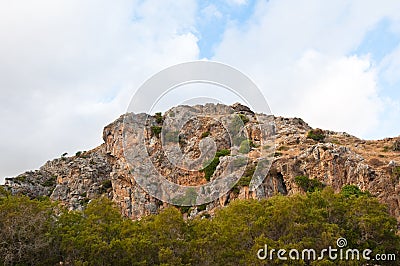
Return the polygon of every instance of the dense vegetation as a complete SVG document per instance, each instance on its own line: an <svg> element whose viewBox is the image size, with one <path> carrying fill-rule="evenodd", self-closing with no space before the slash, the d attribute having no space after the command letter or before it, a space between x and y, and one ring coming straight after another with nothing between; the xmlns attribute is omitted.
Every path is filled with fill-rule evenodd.
<svg viewBox="0 0 400 266"><path fill-rule="evenodd" d="M396 234L396 220L388 215L386 208L375 199L367 194L360 193L355 187L347 187L344 192L336 194L328 187L323 189L289 197L275 196L267 200L235 200L227 207L220 210L210 219L200 217L186 222L177 208L171 207L166 209L159 214L147 217L139 221L132 221L121 217L119 212L108 199L102 198L90 202L84 211L67 211L45 198L32 200L24 196L12 196L4 191L0 191L0 265L54 265L62 261L76 265L277 265L283 265L282 261L260 261L257 257L257 251L266 244L271 249L313 248L319 250L335 245L337 238L342 237L347 239L349 248L371 249L376 253L394 253L399 261L400 239ZM286 261L292 265L357 265L344 261L320 261L316 262ZM397 265L392 260L386 265Z"/></svg>

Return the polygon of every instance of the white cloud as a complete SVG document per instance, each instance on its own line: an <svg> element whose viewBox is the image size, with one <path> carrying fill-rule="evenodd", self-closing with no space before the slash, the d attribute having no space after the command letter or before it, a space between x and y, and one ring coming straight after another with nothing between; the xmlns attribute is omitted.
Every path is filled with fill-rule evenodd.
<svg viewBox="0 0 400 266"><path fill-rule="evenodd" d="M198 58L197 38L190 32L195 20L196 5L195 1L120 1L113 3L106 1L42 1L3 1L0 5L0 73L0 114L2 118L0 169L0 181L5 176L12 176L24 170L37 168L47 160L59 156L66 151L71 154L80 149L90 149L101 143L101 134L103 126L112 121L125 111L135 89L147 78L155 72L173 64Z"/></svg>
<svg viewBox="0 0 400 266"><path fill-rule="evenodd" d="M362 136L367 134L378 126L379 118L379 114L382 109L382 100L377 96L376 70L370 66L369 58L360 58L356 56L335 58L328 58L319 54L311 53L313 54L306 53L295 65L294 73L291 75L293 79L292 84L298 84L295 89L299 91L294 102L289 102L293 107L289 109L292 114L297 114L305 119L309 119L313 126L317 126L328 129L334 129L340 131L349 131L358 136Z"/></svg>
<svg viewBox="0 0 400 266"><path fill-rule="evenodd" d="M212 5L200 11L195 0L161 1L132 1L124 0L113 3L103 0L80 1L76 0L53 1L49 0L27 1L4 1L0 3L0 114L3 126L0 132L0 178L14 175L24 170L37 168L45 161L60 155L66 151L73 153L80 149L89 149L101 143L101 133L103 126L124 112L133 93L147 78L165 67L176 63L197 59L199 54L196 25L208 15L215 18L226 15ZM399 73L399 49L386 57L380 66L373 65L367 55L351 55L369 31L383 18L388 18L393 24L393 31L400 30L400 2L394 1L306 1L260 1L256 5L254 15L248 20L228 24L221 43L217 46L215 59L232 65L250 76L260 86L275 114L302 117L313 126L346 131L363 137L382 136L393 133L393 124L400 120L399 103L380 96L379 79L395 80ZM237 7L248 4L247 0L226 0Z"/></svg>
<svg viewBox="0 0 400 266"><path fill-rule="evenodd" d="M218 19L222 18L223 16L222 14L214 4L209 4L201 10L201 12L204 16L205 20Z"/></svg>
<svg viewBox="0 0 400 266"><path fill-rule="evenodd" d="M379 66L380 70L381 72L382 70L382 76L385 81L391 84L393 84L397 82L400 82L400 44L399 44L394 51L384 57L382 61Z"/></svg>
<svg viewBox="0 0 400 266"><path fill-rule="evenodd" d="M226 0L226 2L230 5L246 5L248 2L248 0Z"/></svg>
<svg viewBox="0 0 400 266"><path fill-rule="evenodd" d="M232 25L226 31L222 42L216 50L215 59L232 64L253 78L267 98L273 112L279 115L300 116L313 126L343 131L369 138L383 135L388 132L386 128L380 128L380 133L375 130L379 125L379 117L384 110L377 83L379 76L376 66L371 65L369 56L351 55L363 39L366 33L385 16L395 20L398 15L392 10L400 10L400 3L388 1L378 3L371 1L333 1L329 2L313 1L304 2L303 1L259 1L254 15L247 23L245 27Z"/></svg>

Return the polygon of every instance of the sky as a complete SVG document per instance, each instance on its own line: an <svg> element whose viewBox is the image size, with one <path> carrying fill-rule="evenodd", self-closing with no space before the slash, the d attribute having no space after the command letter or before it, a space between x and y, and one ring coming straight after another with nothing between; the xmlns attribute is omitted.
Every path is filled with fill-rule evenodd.
<svg viewBox="0 0 400 266"><path fill-rule="evenodd" d="M72 156L78 151L91 149L102 143L102 128L125 112L136 90L151 76L169 66L195 60L212 60L227 64L241 71L255 82L267 100L273 114L290 117L300 117L314 127L347 132L363 139L378 139L400 135L400 14L400 1L390 0L319 1L273 0L268 1L232 0L210 1L178 0L149 1L61 0L20 0L12 1L0 0L0 117L2 126L0 132L0 183L4 182L4 177L14 176L24 171L38 168L48 160L59 157L65 152ZM236 98L220 89L192 87L180 92L175 91L160 101L157 108L163 112L179 102L190 102L191 97L216 98L223 103L232 103Z"/></svg>

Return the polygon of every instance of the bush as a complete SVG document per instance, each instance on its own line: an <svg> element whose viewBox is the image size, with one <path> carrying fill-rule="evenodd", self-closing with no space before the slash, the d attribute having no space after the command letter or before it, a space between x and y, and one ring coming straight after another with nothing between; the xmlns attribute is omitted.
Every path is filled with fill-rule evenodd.
<svg viewBox="0 0 400 266"><path fill-rule="evenodd" d="M206 210L207 204L205 204L197 206L197 210L200 211L198 212Z"/></svg>
<svg viewBox="0 0 400 266"><path fill-rule="evenodd" d="M217 151L215 156L218 157L226 156L230 155L230 150L228 149L224 149Z"/></svg>
<svg viewBox="0 0 400 266"><path fill-rule="evenodd" d="M243 154L246 154L250 152L250 149L252 145L252 141L247 139L246 139L242 141L239 148L239 152Z"/></svg>
<svg viewBox="0 0 400 266"><path fill-rule="evenodd" d="M242 120L243 124L245 124L249 122L249 118L245 115L243 114L239 114L240 119Z"/></svg>
<svg viewBox="0 0 400 266"><path fill-rule="evenodd" d="M232 138L233 144L233 146L240 146L240 144L244 141L248 139L248 138L239 134L240 135L236 135Z"/></svg>
<svg viewBox="0 0 400 266"><path fill-rule="evenodd" d="M281 146L276 150L281 151L285 151L289 150L289 147L285 146Z"/></svg>
<svg viewBox="0 0 400 266"><path fill-rule="evenodd" d="M205 167L204 166L200 171L205 173L205 179L209 182L216 169L220 161L219 158L223 156L226 156L230 154L230 151L227 149L222 149L224 150L217 151L215 156L211 161L207 161L204 163Z"/></svg>
<svg viewBox="0 0 400 266"><path fill-rule="evenodd" d="M367 190L366 192L361 191L359 187L355 185L344 185L341 190L341 194L346 197L350 197L353 196L357 197L364 196L370 196L370 194Z"/></svg>
<svg viewBox="0 0 400 266"><path fill-rule="evenodd" d="M236 157L235 159L234 157L233 163L232 161L234 167L240 167L246 165L248 160L244 157Z"/></svg>
<svg viewBox="0 0 400 266"><path fill-rule="evenodd" d="M112 187L112 183L111 180L107 179L108 180L104 180L102 183L102 187L106 189L111 188Z"/></svg>
<svg viewBox="0 0 400 266"><path fill-rule="evenodd" d="M178 208L182 214L187 213L188 213L191 207L189 206L179 206Z"/></svg>
<svg viewBox="0 0 400 266"><path fill-rule="evenodd" d="M249 186L254 173L256 168L256 166L252 164L248 164L242 176L235 185L232 189L232 193L233 191L237 195L240 191L239 187L248 186Z"/></svg>
<svg viewBox="0 0 400 266"><path fill-rule="evenodd" d="M210 132L208 131L204 132L201 134L201 137L202 139L208 137L210 134Z"/></svg>
<svg viewBox="0 0 400 266"><path fill-rule="evenodd" d="M319 142L324 140L325 138L325 136L323 130L319 129L314 129L316 130L310 130L307 135L307 138L309 138Z"/></svg>
<svg viewBox="0 0 400 266"><path fill-rule="evenodd" d="M151 131L153 135L159 136L160 132L161 134L162 128L161 126L160 126L151 126Z"/></svg>
<svg viewBox="0 0 400 266"><path fill-rule="evenodd" d="M383 147L382 152L388 152L390 149L390 147L386 145L386 146Z"/></svg>
<svg viewBox="0 0 400 266"><path fill-rule="evenodd" d="M252 177L256 169L256 166L253 164L248 164L246 168L243 175L244 176Z"/></svg>
<svg viewBox="0 0 400 266"><path fill-rule="evenodd" d="M53 176L51 177L45 181L42 185L46 187L56 186L54 185L56 185L56 181L57 177L55 176Z"/></svg>
<svg viewBox="0 0 400 266"><path fill-rule="evenodd" d="M392 148L394 152L395 151L400 151L400 139L397 139L394 143Z"/></svg>
<svg viewBox="0 0 400 266"><path fill-rule="evenodd" d="M244 125L244 123L241 116L237 116L235 115L232 120L228 127L229 134L233 136L237 136L242 130Z"/></svg>
<svg viewBox="0 0 400 266"><path fill-rule="evenodd" d="M310 179L309 177L305 176L296 176L295 179L295 183L300 187L306 192L311 192L322 189L326 186L318 180L316 179Z"/></svg>
<svg viewBox="0 0 400 266"><path fill-rule="evenodd" d="M220 161L219 162L219 157L215 157L209 162L205 163L207 164L208 163L208 165L204 167L204 168L199 171L204 172L205 176L205 178L207 181L211 181L210 180L218 165Z"/></svg>
<svg viewBox="0 0 400 266"><path fill-rule="evenodd" d="M18 182L16 183L21 182L26 182L27 178L25 175L20 175L14 178L14 180Z"/></svg>
<svg viewBox="0 0 400 266"><path fill-rule="evenodd" d="M158 124L162 124L163 122L163 117L161 112L157 112L156 114L155 112L155 117L156 121Z"/></svg>
<svg viewBox="0 0 400 266"><path fill-rule="evenodd" d="M102 181L100 189L100 193L107 193L110 188L112 188L112 184L111 180L107 179L109 180L106 180Z"/></svg>
<svg viewBox="0 0 400 266"><path fill-rule="evenodd" d="M400 166L395 166L397 167L394 167L392 171L394 176L398 178L400 178Z"/></svg>
<svg viewBox="0 0 400 266"><path fill-rule="evenodd" d="M236 185L240 186L241 187L245 186L249 186L250 182L251 182L252 176L244 176L240 178Z"/></svg>

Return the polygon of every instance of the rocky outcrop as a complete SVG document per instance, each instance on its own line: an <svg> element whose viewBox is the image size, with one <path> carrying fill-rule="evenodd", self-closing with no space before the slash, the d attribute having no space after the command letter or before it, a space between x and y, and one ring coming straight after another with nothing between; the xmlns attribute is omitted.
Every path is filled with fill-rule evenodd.
<svg viewBox="0 0 400 266"><path fill-rule="evenodd" d="M141 117L146 117L145 123L141 125L148 155L157 172L173 183L188 186L204 185L208 182L203 171L194 163L189 167L175 164L176 157L172 157L163 150L163 144L174 138L179 145L179 149L191 163L202 156L208 156L205 151L212 151L212 156L219 150L229 150L231 154L220 158L217 166L210 179L215 180L227 166L230 159L241 153L249 159L242 178L229 192L218 199L203 206L190 208L185 210L188 216L207 214L212 215L214 210L224 206L236 198L266 198L278 194L288 195L305 192L295 182L296 176L306 176L333 187L337 192L345 185L350 184L358 186L362 190L367 190L388 206L390 213L400 221L400 153L398 149L400 138L388 138L383 140L371 141L362 140L345 133L322 130L314 130L300 118L273 117L255 113L245 106L236 104L231 107L209 104L204 106L186 107L192 110L217 114L225 112L240 117L249 141L250 148L246 152L241 151L243 144L230 137L229 130L220 120L203 117L190 119L170 134L160 134L164 120L171 118L183 118L185 114L181 106L173 108L161 116L147 116L143 114L132 114L124 115L105 127L103 133L104 143L95 149L72 157L64 157L48 162L37 171L28 172L6 180L6 186L14 193L22 193L32 197L47 196L54 200L59 200L71 209L82 209L90 199L103 195L112 199L120 208L123 215L135 219L157 212L169 204L151 196L137 184L134 172L124 153L126 147L135 148L139 140L136 134L124 139L127 127L140 127L136 122ZM260 186L254 191L249 190L249 183L264 148L272 152L270 171L265 176ZM268 134L275 136L270 146L262 142L262 133L257 121L257 116L272 120L275 124L268 128ZM142 167L140 160L135 167ZM208 143L212 139L214 144Z"/></svg>
<svg viewBox="0 0 400 266"><path fill-rule="evenodd" d="M33 198L44 196L48 196L53 200L61 201L70 209L81 209L92 199L104 193L112 199L112 192L110 178L113 162L113 158L105 153L105 145L103 144L97 148L86 152L78 152L74 157L62 157L45 163L39 170L26 172L14 178L7 178L5 186L10 189L13 194L23 194Z"/></svg>

